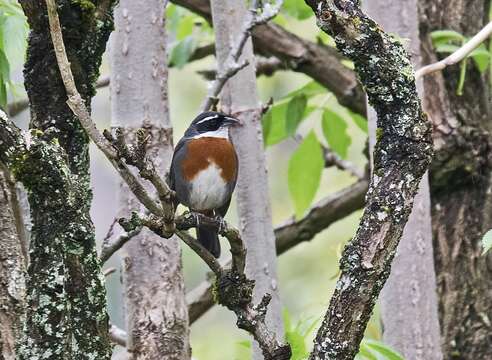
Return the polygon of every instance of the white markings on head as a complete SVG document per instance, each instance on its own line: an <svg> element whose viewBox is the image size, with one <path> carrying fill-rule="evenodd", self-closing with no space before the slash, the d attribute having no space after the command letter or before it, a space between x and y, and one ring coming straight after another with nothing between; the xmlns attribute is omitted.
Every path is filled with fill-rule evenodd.
<svg viewBox="0 0 492 360"><path fill-rule="evenodd" d="M213 119L219 118L219 115L214 115L207 117L201 120L196 123L197 125Z"/></svg>
<svg viewBox="0 0 492 360"><path fill-rule="evenodd" d="M193 139L196 139L204 137L211 137L229 139L229 128L227 127L220 127L220 128L214 131L210 131L202 133L199 134L193 137Z"/></svg>

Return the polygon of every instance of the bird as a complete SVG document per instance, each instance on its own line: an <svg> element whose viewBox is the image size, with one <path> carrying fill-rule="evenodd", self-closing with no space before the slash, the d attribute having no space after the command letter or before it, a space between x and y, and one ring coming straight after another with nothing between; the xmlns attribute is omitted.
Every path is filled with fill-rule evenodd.
<svg viewBox="0 0 492 360"><path fill-rule="evenodd" d="M201 113L194 119L177 144L174 151L169 174L170 187L175 193L176 203L180 203L189 208L192 213L198 213L218 219L223 225L223 219L227 212L230 204L232 195L236 185L239 167L238 158L235 148L230 139L229 131L231 127L239 124L239 120L235 118L219 112L208 111ZM220 257L220 245L217 228L211 228L197 223L197 240L216 258Z"/></svg>

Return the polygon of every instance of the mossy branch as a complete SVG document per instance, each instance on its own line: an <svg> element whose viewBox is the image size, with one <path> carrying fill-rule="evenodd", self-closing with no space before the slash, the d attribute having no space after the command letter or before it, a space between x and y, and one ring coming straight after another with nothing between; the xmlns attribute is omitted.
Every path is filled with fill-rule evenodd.
<svg viewBox="0 0 492 360"><path fill-rule="evenodd" d="M416 89L413 69L408 56L401 43L387 34L372 20L361 11L359 0L305 0L315 12L319 27L334 38L338 49L354 62L356 71L378 116L378 139L374 154L374 169L367 197L367 204L356 235L344 250L340 263L341 274L322 325L317 334L310 359L334 359L347 360L355 357L369 319L379 294L390 272L391 263L412 207L419 183L430 163L432 156L431 126L422 110Z"/></svg>

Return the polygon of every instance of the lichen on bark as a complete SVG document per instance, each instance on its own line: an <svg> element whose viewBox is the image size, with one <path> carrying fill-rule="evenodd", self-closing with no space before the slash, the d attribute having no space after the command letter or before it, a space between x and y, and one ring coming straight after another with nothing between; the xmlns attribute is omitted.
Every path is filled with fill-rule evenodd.
<svg viewBox="0 0 492 360"><path fill-rule="evenodd" d="M412 66L405 50L399 42L387 34L372 20L361 11L359 1L342 0L332 1L305 0L315 13L320 27L334 38L338 49L354 62L356 71L378 116L377 125L380 131L374 154L374 170L367 196L367 204L355 237L346 247L340 262L341 274L322 325L317 335L311 359L353 359L356 354L366 326L378 296L389 274L392 259L413 204L420 180L428 167L432 156L431 128L423 111L417 94Z"/></svg>
<svg viewBox="0 0 492 360"><path fill-rule="evenodd" d="M25 69L25 86L29 97L31 113L31 134L12 144L11 149L15 156L8 159L17 179L23 182L28 191L33 226L30 250L31 262L28 269L27 318L23 340L19 347L18 359L110 359L111 347L108 336L108 321L104 285L98 257L95 248L95 235L89 212L92 198L89 169L88 139L77 119L66 104L67 97L60 76L50 36L45 1L25 0L20 2L28 19L30 31ZM68 54L79 90L88 105L94 92L94 82L98 77L102 54L113 25L110 1L93 1L96 11L73 1L63 0L57 2ZM12 136L21 134L9 124Z"/></svg>

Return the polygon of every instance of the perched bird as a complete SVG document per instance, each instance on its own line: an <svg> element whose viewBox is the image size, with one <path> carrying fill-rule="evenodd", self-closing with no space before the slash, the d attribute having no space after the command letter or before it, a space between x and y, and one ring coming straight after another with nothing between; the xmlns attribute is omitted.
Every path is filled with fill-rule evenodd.
<svg viewBox="0 0 492 360"><path fill-rule="evenodd" d="M198 115L193 121L175 148L170 170L170 186L176 193L177 201L186 206L193 212L200 213L210 217L218 217L221 221L227 212L236 183L238 171L238 160L236 152L229 136L229 127L238 124L238 120L218 112L205 112ZM198 224L197 231L197 237L200 243L217 258L220 256L220 243L218 237L217 230Z"/></svg>

